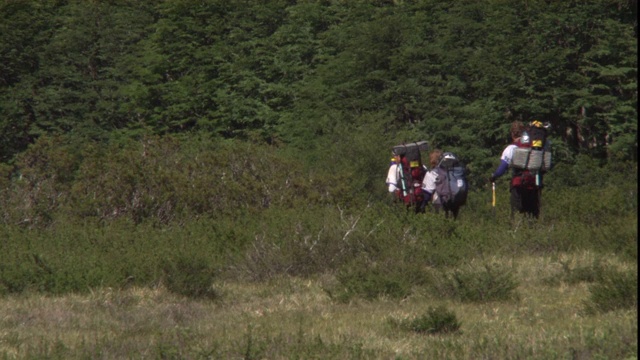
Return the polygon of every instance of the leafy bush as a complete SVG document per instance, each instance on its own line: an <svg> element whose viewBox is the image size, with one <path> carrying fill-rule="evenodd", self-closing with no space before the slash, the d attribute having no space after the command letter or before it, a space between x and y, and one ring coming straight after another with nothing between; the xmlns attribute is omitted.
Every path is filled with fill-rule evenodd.
<svg viewBox="0 0 640 360"><path fill-rule="evenodd" d="M168 260L164 268L164 284L170 292L185 296L191 298L200 298L215 299L219 297L219 293L213 288L213 281L215 272L204 259L200 258L179 257L175 259Z"/></svg>
<svg viewBox="0 0 640 360"><path fill-rule="evenodd" d="M606 273L610 269L599 259L595 259L592 264L584 266L578 266L572 269L567 263L562 263L563 269L564 271L561 280L569 284L575 284L581 282L593 283L604 278Z"/></svg>
<svg viewBox="0 0 640 360"><path fill-rule="evenodd" d="M436 307L430 307L424 315L415 318L406 320L401 323L402 327L410 331L426 334L444 334L455 333L459 331L461 324L454 312L449 310L444 306L440 306Z"/></svg>
<svg viewBox="0 0 640 360"><path fill-rule="evenodd" d="M456 269L448 273L444 273L440 279L435 282L433 289L440 293L463 302L478 302L501 301L510 300L519 298L516 290L519 284L507 267L486 264L481 267L477 266L469 266Z"/></svg>
<svg viewBox="0 0 640 360"><path fill-rule="evenodd" d="M631 309L637 306L637 302L638 280L637 271L628 271L624 272L611 270L606 272L593 284L589 288L590 295L589 299L584 302L585 308L585 312L588 314L603 313L619 309Z"/></svg>
<svg viewBox="0 0 640 360"><path fill-rule="evenodd" d="M317 176L303 174L303 165L272 146L214 139L204 135L187 138L151 136L140 139L98 144L67 144L69 139L43 137L17 158L15 168L4 166L0 169L5 177L0 184L7 187L0 192L0 204L3 210L0 221L11 224L26 224L30 226L47 226L60 216L83 218L91 217L106 221L124 217L132 219L136 223L151 221L164 225L184 221L195 217L225 214L246 210L257 211L274 206L298 207L311 203L325 203L329 199L338 200L332 185L340 175L330 173ZM10 175L15 173L15 179L9 182Z"/></svg>
<svg viewBox="0 0 640 360"><path fill-rule="evenodd" d="M12 182L1 184L8 187L0 192L0 204L3 209L0 220L6 223L16 223L31 227L48 225L54 220L57 209L68 200L69 190L75 180L76 173L82 161L81 152L82 147L69 145L62 136L45 137L41 138L26 151L18 155L15 160L15 164L11 174L2 174L10 176ZM4 167L5 172L9 169Z"/></svg>
<svg viewBox="0 0 640 360"><path fill-rule="evenodd" d="M36 269L28 264L27 262L14 259L12 261L8 261L0 265L0 295L12 294L15 293L22 293L31 287L34 281L36 274Z"/></svg>
<svg viewBox="0 0 640 360"><path fill-rule="evenodd" d="M345 303L355 297L360 297L368 300L372 300L384 296L396 299L404 298L410 295L414 286L419 285L424 279L424 275L417 268L413 267L409 264L387 263L380 263L372 262L364 257L359 257L345 266L338 272L337 277L340 287L333 289L326 289L334 299Z"/></svg>

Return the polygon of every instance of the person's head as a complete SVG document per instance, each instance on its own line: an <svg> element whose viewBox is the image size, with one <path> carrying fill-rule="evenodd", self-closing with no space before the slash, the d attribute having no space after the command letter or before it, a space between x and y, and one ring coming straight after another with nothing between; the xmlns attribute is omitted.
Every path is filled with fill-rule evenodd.
<svg viewBox="0 0 640 360"><path fill-rule="evenodd" d="M510 134L513 140L514 140L521 137L523 132L525 128L524 124L520 121L515 121L511 123L510 132Z"/></svg>
<svg viewBox="0 0 640 360"><path fill-rule="evenodd" d="M431 168L435 168L438 164L441 156L442 155L442 151L439 149L435 149L429 153L429 164Z"/></svg>

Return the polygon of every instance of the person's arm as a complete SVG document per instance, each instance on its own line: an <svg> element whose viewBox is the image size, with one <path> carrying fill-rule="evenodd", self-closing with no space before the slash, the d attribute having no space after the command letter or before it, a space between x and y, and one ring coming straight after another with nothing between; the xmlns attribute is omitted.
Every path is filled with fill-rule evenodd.
<svg viewBox="0 0 640 360"><path fill-rule="evenodd" d="M515 145L508 145L504 150L502 154L500 163L498 167L492 175L490 179L491 182L495 182L495 180L504 174L508 170L513 154L513 150L515 147Z"/></svg>
<svg viewBox="0 0 640 360"><path fill-rule="evenodd" d="M504 174L508 169L509 165L505 160L501 160L500 164L496 170L493 174L491 178L493 183L497 178L498 178Z"/></svg>

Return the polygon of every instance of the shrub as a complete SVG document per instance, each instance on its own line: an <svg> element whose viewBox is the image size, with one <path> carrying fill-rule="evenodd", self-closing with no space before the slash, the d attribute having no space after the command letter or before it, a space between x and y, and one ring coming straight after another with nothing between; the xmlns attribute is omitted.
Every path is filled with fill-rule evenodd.
<svg viewBox="0 0 640 360"><path fill-rule="evenodd" d="M58 206L67 200L69 189L75 179L76 172L81 162L80 149L68 144L63 137L55 136L56 137L43 136L15 159L15 167L11 169L12 173L7 173L8 167L3 167L3 175L11 178L11 182L2 184L6 189L2 189L0 204L4 208L1 221L7 223L17 223L31 227L49 225L53 220Z"/></svg>
<svg viewBox="0 0 640 360"><path fill-rule="evenodd" d="M607 271L593 284L589 287L590 297L584 303L586 314L603 313L619 309L629 309L637 307L637 302L638 280L637 271L629 271L625 272L613 271Z"/></svg>
<svg viewBox="0 0 640 360"><path fill-rule="evenodd" d="M211 138L204 135L185 138L166 136L148 136L141 139L97 144L69 144L69 139L62 137L44 137L17 158L14 166L3 165L0 169L0 220L4 223L43 227L51 225L61 214L82 219L89 217L107 220L125 217L139 223L149 220L162 224L169 224L200 216L228 214L238 209L255 211L281 205L292 207L327 201L329 197L328 191L336 181L333 175L313 176L303 172L303 164L287 156L274 147Z"/></svg>
<svg viewBox="0 0 640 360"><path fill-rule="evenodd" d="M1 264L0 265L0 295L21 293L27 290L33 283L36 276L36 269L25 261L13 260L13 261Z"/></svg>
<svg viewBox="0 0 640 360"><path fill-rule="evenodd" d="M414 282L412 279L416 278L415 274L402 271L402 266L387 266L377 263L373 263L361 257L346 266L338 272L337 277L341 287L333 293L331 289L327 289L333 297L339 301L345 302L355 297L361 297L368 300L372 300L384 296L397 299L405 298L411 293Z"/></svg>
<svg viewBox="0 0 640 360"><path fill-rule="evenodd" d="M354 297L360 296L368 300L372 300L384 295L394 298L403 298L409 294L409 290L405 283L399 279L395 278L384 272L376 269L375 271L365 272L356 271L340 273L338 278L343 288L337 292L336 300L346 302Z"/></svg>
<svg viewBox="0 0 640 360"><path fill-rule="evenodd" d="M336 210L328 207L316 206L289 209L278 206L274 206L256 215L253 221L260 224L255 234L253 243L248 247L243 260L233 266L253 280L262 280L283 275L298 276L306 276L317 273L334 270L354 251L353 246L342 240L348 225L341 222Z"/></svg>
<svg viewBox="0 0 640 360"><path fill-rule="evenodd" d="M485 264L483 267L470 266L466 268L460 268L444 274L440 280L435 282L434 286L436 291L463 302L478 302L501 301L516 299L519 297L516 291L518 284L511 271L505 267Z"/></svg>
<svg viewBox="0 0 640 360"><path fill-rule="evenodd" d="M574 268L569 267L569 265L565 263L562 263L563 268L564 272L561 278L563 281L569 284L574 284L582 282L586 282L591 283L595 282L604 277L606 272L608 271L608 267L602 263L601 259L596 259L592 264L584 266L577 266Z"/></svg>
<svg viewBox="0 0 640 360"><path fill-rule="evenodd" d="M407 320L403 323L405 328L411 331L419 333L430 334L442 333L443 334L459 332L461 324L454 313L443 306L438 307L430 307L425 314L410 320Z"/></svg>
<svg viewBox="0 0 640 360"><path fill-rule="evenodd" d="M203 258L191 258L184 256L168 261L164 268L164 284L170 292L192 298L200 298L215 299L219 297L219 293L213 288L214 271Z"/></svg>

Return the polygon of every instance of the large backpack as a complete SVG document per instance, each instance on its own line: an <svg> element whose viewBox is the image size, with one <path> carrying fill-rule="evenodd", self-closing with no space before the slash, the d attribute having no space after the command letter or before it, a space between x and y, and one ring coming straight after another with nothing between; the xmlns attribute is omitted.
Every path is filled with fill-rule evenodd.
<svg viewBox="0 0 640 360"><path fill-rule="evenodd" d="M456 155L451 152L444 152L441 156L438 166L436 167L437 177L435 190L438 195L439 200L445 210L456 209L465 204L467 199L468 190L468 186L466 178L466 170L464 164L460 161Z"/></svg>
<svg viewBox="0 0 640 360"><path fill-rule="evenodd" d="M426 170L422 164L421 151L428 151L428 143L425 141L416 142L398 145L393 147L393 153L401 159L398 165L398 197L408 206L416 205L416 211L420 210L419 208L424 199L424 195L421 186Z"/></svg>
<svg viewBox="0 0 640 360"><path fill-rule="evenodd" d="M541 122L536 120L530 123L525 129L520 139L514 143L517 147L515 149L510 166L514 169L514 175L512 181L512 186L524 186L531 188L539 186L540 180L539 174L543 173L550 169L551 165L551 152L545 146L547 142L547 131Z"/></svg>

